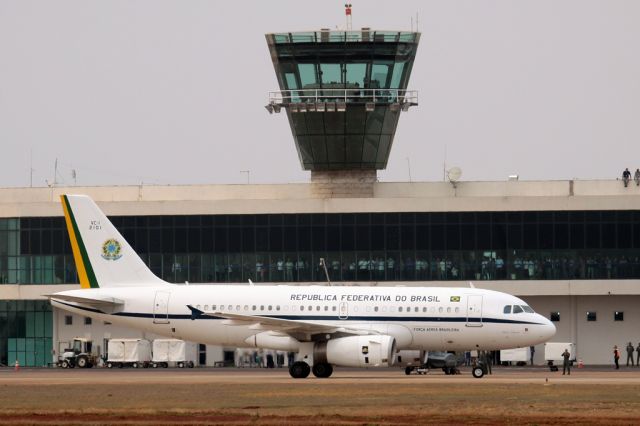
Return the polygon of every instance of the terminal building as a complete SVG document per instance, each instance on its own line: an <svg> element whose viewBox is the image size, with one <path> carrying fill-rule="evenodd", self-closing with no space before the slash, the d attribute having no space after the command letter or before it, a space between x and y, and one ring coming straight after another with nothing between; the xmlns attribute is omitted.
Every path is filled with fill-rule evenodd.
<svg viewBox="0 0 640 426"><path fill-rule="evenodd" d="M192 283L288 283L312 285L405 286L475 286L515 294L555 323L558 331L552 341L576 343L576 356L588 364L610 364L613 346L640 342L636 324L640 319L640 188L610 181L398 182L378 182L375 171L385 168L400 116L418 106L418 93L407 89L420 34L411 32L377 32L366 28L359 31L325 31L266 35L281 91L271 93L267 109L277 119L287 116L303 170L310 170L310 182L297 184L0 188L0 363L39 366L50 364L73 337L88 337L104 348L109 338L152 336L52 309L45 295L79 287L59 196L65 193L82 193L92 197L153 271L164 280L181 285ZM203 366L233 360L235 349L200 345L198 362ZM544 363L542 344L536 351L535 363Z"/></svg>

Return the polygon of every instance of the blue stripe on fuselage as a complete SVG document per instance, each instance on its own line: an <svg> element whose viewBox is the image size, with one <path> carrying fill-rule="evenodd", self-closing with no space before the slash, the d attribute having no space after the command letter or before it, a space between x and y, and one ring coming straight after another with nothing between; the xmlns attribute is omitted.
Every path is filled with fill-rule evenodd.
<svg viewBox="0 0 640 426"><path fill-rule="evenodd" d="M261 318L267 318L297 321L342 321L347 320L352 321L375 322L453 322L464 323L468 322L475 323L481 322L486 323L511 324L534 325L545 325L540 323L496 318L482 318L452 317L388 316L350 316L346 318L340 318L336 316L308 315L263 315L261 316L255 316L256 322ZM185 319L192 320L192 314L179 314L157 315L150 313L128 312L120 312L111 314L92 308L74 305L55 300L56 302L70 307L96 313L108 315L137 318L144 318L173 319L180 320ZM224 320L230 318L205 315L201 315L194 318L200 320Z"/></svg>

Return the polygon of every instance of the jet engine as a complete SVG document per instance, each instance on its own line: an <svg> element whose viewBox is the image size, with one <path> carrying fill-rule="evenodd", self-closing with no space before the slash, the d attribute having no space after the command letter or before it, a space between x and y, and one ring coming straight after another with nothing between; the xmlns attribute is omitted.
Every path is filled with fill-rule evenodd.
<svg viewBox="0 0 640 426"><path fill-rule="evenodd" d="M313 354L314 364L323 363L328 363L334 365L353 367L379 367L392 366L394 362L395 344L395 340L392 336L384 335L374 335L372 336L355 336L343 337L316 343Z"/></svg>

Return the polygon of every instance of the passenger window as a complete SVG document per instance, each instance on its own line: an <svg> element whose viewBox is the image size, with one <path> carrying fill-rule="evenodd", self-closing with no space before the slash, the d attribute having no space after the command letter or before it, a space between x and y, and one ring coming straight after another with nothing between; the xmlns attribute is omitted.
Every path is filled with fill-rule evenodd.
<svg viewBox="0 0 640 426"><path fill-rule="evenodd" d="M320 311L320 309L321 309L319 305L316 307L317 312L318 311Z"/></svg>
<svg viewBox="0 0 640 426"><path fill-rule="evenodd" d="M201 310L201 305L198 304L196 307L198 310Z"/></svg>
<svg viewBox="0 0 640 426"><path fill-rule="evenodd" d="M335 312L337 308L336 308L335 304L333 307L332 305L332 311L334 311Z"/></svg>
<svg viewBox="0 0 640 426"><path fill-rule="evenodd" d="M458 307L457 308L456 306L455 311L457 314L460 310L460 308Z"/></svg>
<svg viewBox="0 0 640 426"><path fill-rule="evenodd" d="M423 312L426 313L427 311L427 307L423 307Z"/></svg>
<svg viewBox="0 0 640 426"><path fill-rule="evenodd" d="M451 307L447 307L447 313L451 313Z"/></svg>
<svg viewBox="0 0 640 426"><path fill-rule="evenodd" d="M300 306L300 310L303 311L304 311L304 306L302 306L304 305Z"/></svg>
<svg viewBox="0 0 640 426"><path fill-rule="evenodd" d="M244 310L247 311L248 311L249 308L248 305L244 305Z"/></svg>
<svg viewBox="0 0 640 426"><path fill-rule="evenodd" d="M312 311L313 310L313 306L309 305L308 308L309 311Z"/></svg>
<svg viewBox="0 0 640 426"><path fill-rule="evenodd" d="M513 308L513 313L515 314L524 312L521 306L517 305L514 305Z"/></svg>
<svg viewBox="0 0 640 426"><path fill-rule="evenodd" d="M506 305L503 310L503 313L506 314L510 314L511 312L511 305Z"/></svg>
<svg viewBox="0 0 640 426"><path fill-rule="evenodd" d="M233 306L232 305L228 305L228 310L231 311L233 310Z"/></svg>
<svg viewBox="0 0 640 426"><path fill-rule="evenodd" d="M375 312L378 312L379 309L378 306L375 306L374 309Z"/></svg>
<svg viewBox="0 0 640 426"><path fill-rule="evenodd" d="M264 311L264 305L261 305L260 308L261 311Z"/></svg>
<svg viewBox="0 0 640 426"><path fill-rule="evenodd" d="M236 310L239 311L240 311L241 307L240 309L240 305L236 305Z"/></svg>
<svg viewBox="0 0 640 426"><path fill-rule="evenodd" d="M419 308L417 307L415 307L414 310L414 312L419 312Z"/></svg>
<svg viewBox="0 0 640 426"><path fill-rule="evenodd" d="M443 312L443 307L439 307L438 312L441 313Z"/></svg>
<svg viewBox="0 0 640 426"><path fill-rule="evenodd" d="M398 312L402 312L403 310L402 306L401 308L400 306L398 309Z"/></svg>
<svg viewBox="0 0 640 426"><path fill-rule="evenodd" d="M278 311L280 311L280 307L278 304L276 307L277 312Z"/></svg>
<svg viewBox="0 0 640 426"><path fill-rule="evenodd" d="M253 312L254 311L257 309L256 305L253 305L252 308Z"/></svg>
<svg viewBox="0 0 640 426"><path fill-rule="evenodd" d="M273 310L272 309L272 305L269 305L268 308L269 311Z"/></svg>
<svg viewBox="0 0 640 426"><path fill-rule="evenodd" d="M324 307L325 312L326 311L328 311L328 307L326 304Z"/></svg>
<svg viewBox="0 0 640 426"><path fill-rule="evenodd" d="M212 305L212 310L216 310L216 305Z"/></svg>
<svg viewBox="0 0 640 426"><path fill-rule="evenodd" d="M209 307L208 309L208 305L204 305L204 310L207 311L208 311Z"/></svg>

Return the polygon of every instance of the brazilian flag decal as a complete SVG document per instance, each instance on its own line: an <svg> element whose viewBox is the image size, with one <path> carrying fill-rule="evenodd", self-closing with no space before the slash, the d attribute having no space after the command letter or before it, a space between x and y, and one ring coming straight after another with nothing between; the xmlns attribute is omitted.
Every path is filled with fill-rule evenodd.
<svg viewBox="0 0 640 426"><path fill-rule="evenodd" d="M460 296L451 296L450 298L450 302L460 302Z"/></svg>

